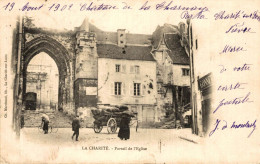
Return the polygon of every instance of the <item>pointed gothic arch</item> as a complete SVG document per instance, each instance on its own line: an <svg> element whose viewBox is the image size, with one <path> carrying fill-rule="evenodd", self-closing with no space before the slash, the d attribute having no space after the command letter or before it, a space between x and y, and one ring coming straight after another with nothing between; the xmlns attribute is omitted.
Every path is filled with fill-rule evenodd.
<svg viewBox="0 0 260 164"><path fill-rule="evenodd" d="M25 47L23 53L23 98L26 92L26 72L28 65L33 57L37 55L42 52L44 52L50 56L55 62L58 68L59 75L59 79L58 100L58 105L63 108L64 105L69 102L71 98L69 93L67 92L70 92L71 80L71 62L72 60L68 52L64 46L54 39L48 36L41 36L32 40L25 44Z"/></svg>

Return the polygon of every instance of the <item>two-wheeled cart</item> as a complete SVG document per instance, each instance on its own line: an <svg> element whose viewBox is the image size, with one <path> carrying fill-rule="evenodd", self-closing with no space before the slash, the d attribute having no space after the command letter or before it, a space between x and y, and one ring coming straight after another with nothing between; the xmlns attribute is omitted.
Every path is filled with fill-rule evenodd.
<svg viewBox="0 0 260 164"><path fill-rule="evenodd" d="M107 108L92 110L91 109L94 119L95 119L93 128L95 133L100 133L105 125L107 128L108 133L116 133L118 126L120 123L123 113L129 113L129 117L135 117L136 113L129 112L127 107L107 107Z"/></svg>

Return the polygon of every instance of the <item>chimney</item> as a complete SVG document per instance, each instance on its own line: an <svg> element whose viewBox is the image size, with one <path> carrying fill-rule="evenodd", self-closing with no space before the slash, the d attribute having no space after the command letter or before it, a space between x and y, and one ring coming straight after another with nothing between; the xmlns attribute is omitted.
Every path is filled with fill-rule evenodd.
<svg viewBox="0 0 260 164"><path fill-rule="evenodd" d="M124 47L126 44L126 30L124 29L119 29L117 30L118 40L118 46L120 47Z"/></svg>

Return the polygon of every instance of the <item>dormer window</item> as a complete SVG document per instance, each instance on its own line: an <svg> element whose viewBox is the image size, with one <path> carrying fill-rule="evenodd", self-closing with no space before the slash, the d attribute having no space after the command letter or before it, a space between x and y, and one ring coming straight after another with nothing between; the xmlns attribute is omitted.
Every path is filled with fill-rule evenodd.
<svg viewBox="0 0 260 164"><path fill-rule="evenodd" d="M183 68L182 71L182 75L185 76L189 76L190 72L190 70L188 69Z"/></svg>

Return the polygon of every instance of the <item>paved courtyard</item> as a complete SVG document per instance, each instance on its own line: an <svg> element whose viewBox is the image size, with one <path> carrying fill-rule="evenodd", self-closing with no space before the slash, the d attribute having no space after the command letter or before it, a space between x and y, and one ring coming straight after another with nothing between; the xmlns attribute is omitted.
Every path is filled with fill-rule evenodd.
<svg viewBox="0 0 260 164"><path fill-rule="evenodd" d="M90 128L81 128L80 131L79 141L77 142L71 139L72 132L71 128L60 128L57 133L51 133L47 134L39 133L36 128L24 128L21 132L20 145L21 143L21 151L24 155L29 156L30 160L37 162L47 159L56 162L75 160L79 162L83 162L87 161L92 162L131 162L141 161L146 162L164 161L181 160L179 161L187 160L190 155L198 154L198 160L203 153L200 145L186 140L180 139L180 135L192 135L190 129L174 130L176 129L138 129L137 133L134 128L131 131L130 140L124 141L120 140L117 136L117 134L108 134L106 129L104 128L101 133L96 133Z"/></svg>

